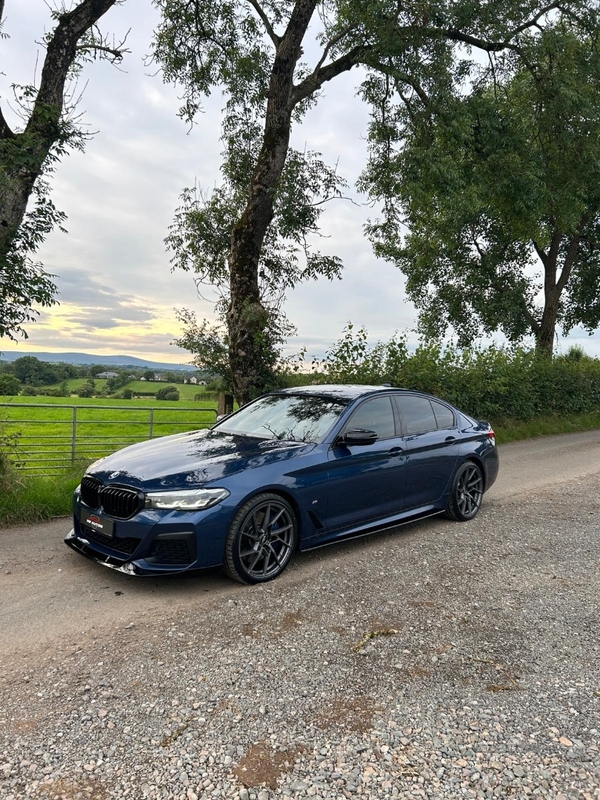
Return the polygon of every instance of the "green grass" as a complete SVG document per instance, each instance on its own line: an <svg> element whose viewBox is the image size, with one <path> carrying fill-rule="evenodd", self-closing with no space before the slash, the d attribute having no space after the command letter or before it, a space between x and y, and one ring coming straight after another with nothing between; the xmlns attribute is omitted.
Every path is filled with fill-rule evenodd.
<svg viewBox="0 0 600 800"><path fill-rule="evenodd" d="M84 468L80 466L64 474L50 478L34 477L14 470L0 478L0 525L5 526L34 523L70 514L72 506L72 494L81 479Z"/></svg>
<svg viewBox="0 0 600 800"><path fill-rule="evenodd" d="M553 435L586 431L600 429L600 410L599 412L558 417L556 416L541 417L528 421L523 421L504 419L499 419L492 422L498 444L501 444L548 435Z"/></svg>
<svg viewBox="0 0 600 800"><path fill-rule="evenodd" d="M19 451L29 467L36 467L41 472L54 472L65 466L71 459L71 442L74 414L76 418L77 442L76 457L92 460L134 442L212 425L216 418L216 401L209 401L194 406L178 402L156 401L153 397L129 401L91 398L18 397L12 398L0 397L7 405L0 407L0 432L6 435L17 434ZM152 408L152 437L150 425L150 412Z"/></svg>
<svg viewBox="0 0 600 800"><path fill-rule="evenodd" d="M195 396L204 392L205 387L192 384L170 384L163 381L150 381L132 380L117 391L122 393L124 389L130 389L134 394L140 392L146 393L150 392L154 393L161 388L172 385L176 387L180 394L180 401L188 401L204 403L203 399L195 401ZM88 383L88 378L74 378L66 381L67 391L71 394L75 394L77 390ZM107 379L94 379L95 392L100 392L106 387ZM14 398L16 400L27 400L43 402L54 398L47 398L43 395L28 398L24 397ZM61 382L39 388L52 390L61 388ZM66 401L73 400L78 402L80 398L76 397L68 398L55 398ZM101 403L105 398L88 398ZM153 402L153 398L149 397L140 399ZM133 401L121 401L128 403Z"/></svg>

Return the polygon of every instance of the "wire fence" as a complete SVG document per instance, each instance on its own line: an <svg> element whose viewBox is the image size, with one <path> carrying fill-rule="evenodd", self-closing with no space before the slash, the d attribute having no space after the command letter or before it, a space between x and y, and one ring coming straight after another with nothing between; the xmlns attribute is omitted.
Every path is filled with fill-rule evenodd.
<svg viewBox="0 0 600 800"><path fill-rule="evenodd" d="M2 446L7 457L18 469L28 472L49 475L59 474L80 462L94 460L130 444L170 434L210 427L216 422L217 412L216 408L197 408L149 407L49 404L24 404L12 403L0 403L0 429Z"/></svg>

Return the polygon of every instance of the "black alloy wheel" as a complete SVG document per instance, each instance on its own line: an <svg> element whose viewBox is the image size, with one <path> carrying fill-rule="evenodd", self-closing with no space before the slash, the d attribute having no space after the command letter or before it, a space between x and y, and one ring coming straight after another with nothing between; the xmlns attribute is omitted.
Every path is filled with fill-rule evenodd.
<svg viewBox="0 0 600 800"><path fill-rule="evenodd" d="M459 467L454 479L452 488L445 514L450 518L457 521L467 521L474 518L480 509L484 490L484 481L481 468L472 461L467 461Z"/></svg>
<svg viewBox="0 0 600 800"><path fill-rule="evenodd" d="M284 570L295 551L298 539L297 521L293 510L287 501L278 495L270 493L263 493L249 500L238 512L233 521L227 538L225 550L225 568L228 575L241 583L252 584L264 582L275 578Z"/></svg>

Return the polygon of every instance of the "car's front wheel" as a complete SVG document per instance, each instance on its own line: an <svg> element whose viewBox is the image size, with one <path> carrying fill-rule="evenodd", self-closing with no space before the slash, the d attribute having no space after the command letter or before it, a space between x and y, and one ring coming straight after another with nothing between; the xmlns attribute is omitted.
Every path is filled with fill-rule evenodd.
<svg viewBox="0 0 600 800"><path fill-rule="evenodd" d="M298 530L295 513L289 503L277 494L263 493L249 500L236 514L229 530L225 550L225 570L230 577L242 583L254 584L270 580L278 576L285 568L293 555L298 539Z"/></svg>
<svg viewBox="0 0 600 800"><path fill-rule="evenodd" d="M483 495L484 483L483 474L480 467L472 461L467 461L460 466L454 478L452 489L445 512L446 516L456 521L466 521L474 518L480 509Z"/></svg>

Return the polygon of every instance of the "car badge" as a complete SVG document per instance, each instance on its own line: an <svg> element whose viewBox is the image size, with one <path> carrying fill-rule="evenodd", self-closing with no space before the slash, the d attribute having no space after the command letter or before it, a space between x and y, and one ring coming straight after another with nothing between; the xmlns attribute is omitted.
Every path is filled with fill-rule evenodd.
<svg viewBox="0 0 600 800"><path fill-rule="evenodd" d="M118 477L120 473L117 470L116 472L112 472L109 476L110 481L111 480L114 479Z"/></svg>

